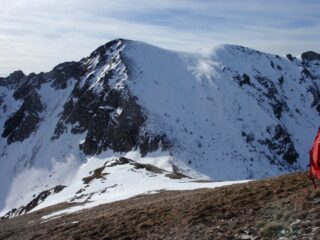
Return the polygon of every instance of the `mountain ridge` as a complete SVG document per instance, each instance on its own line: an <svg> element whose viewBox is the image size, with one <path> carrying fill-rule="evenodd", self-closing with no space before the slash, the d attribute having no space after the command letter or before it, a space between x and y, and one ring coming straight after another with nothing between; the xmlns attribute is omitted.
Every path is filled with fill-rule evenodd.
<svg viewBox="0 0 320 240"><path fill-rule="evenodd" d="M117 39L100 47L78 62L67 62L57 65L51 72L26 75L18 70L6 78L0 78L0 102L1 112L0 125L2 136L0 140L1 170L0 209L8 210L25 205L33 199L33 195L60 185L73 186L89 173L79 172L82 166L100 159L100 164L93 164L97 169L103 166L104 160L125 157L141 163L148 162L171 173L176 169L183 174L195 179L232 180L260 178L303 169L307 167L306 154L317 128L320 110L319 71L318 53L306 52L300 58L282 57L235 45L225 45L203 55L170 51L140 42ZM68 190L67 186L61 193Z"/></svg>

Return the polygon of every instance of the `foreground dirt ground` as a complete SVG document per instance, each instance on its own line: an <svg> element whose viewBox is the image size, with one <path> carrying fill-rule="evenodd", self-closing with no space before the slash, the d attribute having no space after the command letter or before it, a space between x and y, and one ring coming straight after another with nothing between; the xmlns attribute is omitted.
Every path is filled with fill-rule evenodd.
<svg viewBox="0 0 320 240"><path fill-rule="evenodd" d="M65 215L45 222L41 217L59 209L65 208L68 204L62 204L33 213L11 219L0 221L0 239L22 239L26 240L37 239L68 239L72 240L85 239L102 239L106 240L113 239L196 239L283 239L320 239L320 190L314 190L305 172L281 176L276 178L223 187L215 189L205 189L190 191L179 191L163 192L153 195L141 196L126 200L103 205L78 213Z"/></svg>

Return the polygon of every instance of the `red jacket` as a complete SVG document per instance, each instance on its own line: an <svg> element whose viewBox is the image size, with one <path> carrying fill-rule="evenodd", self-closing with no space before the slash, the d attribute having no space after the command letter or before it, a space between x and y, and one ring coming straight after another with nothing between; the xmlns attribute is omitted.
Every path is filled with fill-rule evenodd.
<svg viewBox="0 0 320 240"><path fill-rule="evenodd" d="M310 165L309 166L309 176L313 178L316 178L320 180L320 127L317 134L317 135L309 152Z"/></svg>

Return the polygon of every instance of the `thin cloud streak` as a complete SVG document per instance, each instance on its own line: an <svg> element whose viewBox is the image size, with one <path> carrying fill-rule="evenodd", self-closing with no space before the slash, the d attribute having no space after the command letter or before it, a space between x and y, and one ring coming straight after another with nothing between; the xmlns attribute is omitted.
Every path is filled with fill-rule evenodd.
<svg viewBox="0 0 320 240"><path fill-rule="evenodd" d="M66 1L50 0L2 0L2 7L0 11L0 75L4 76L17 69L21 69L27 73L34 71L47 71L60 62L71 60L77 60L89 54L92 50L108 41L118 37L145 41L165 48L183 51L195 51L225 43L242 45L268 52L280 54L292 53L296 55L310 49L320 52L320 23L318 13L320 2L311 0L306 1L288 0L279 1L271 0L263 4L259 1L249 0L210 1L206 0L182 0L172 1L168 0L158 1L142 0L138 1L128 0L107 1L103 0L70 0Z"/></svg>

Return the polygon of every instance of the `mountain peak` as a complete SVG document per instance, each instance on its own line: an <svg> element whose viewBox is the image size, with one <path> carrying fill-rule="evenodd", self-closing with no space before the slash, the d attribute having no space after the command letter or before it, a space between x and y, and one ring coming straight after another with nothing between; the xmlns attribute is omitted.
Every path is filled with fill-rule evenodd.
<svg viewBox="0 0 320 240"><path fill-rule="evenodd" d="M128 40L123 39L119 38L108 42L103 45L99 47L90 54L90 57L96 57L98 55L102 56L103 55L111 48L116 48L120 46L122 44L130 40Z"/></svg>
<svg viewBox="0 0 320 240"><path fill-rule="evenodd" d="M170 172L177 172L195 179L234 180L265 177L306 168L305 158L314 133L318 127L320 108L320 87L316 79L320 79L319 66L299 60L289 61L284 58L240 46L224 45L212 50L209 55L180 53L159 48L146 43L120 39L116 39L97 48L91 55L76 62L66 62L58 65L49 72L25 76L21 71L11 75L18 84L0 85L0 152L1 158L0 183L0 208L9 210L32 201L32 196L60 185L66 186L59 196L65 196L64 191L78 185L83 177L99 175L99 171L114 158L127 157L133 161L147 163ZM87 201L100 198L99 191L86 194ZM127 175L129 183L133 182L131 171L141 171L131 167ZM114 182L110 187L124 191L120 182ZM92 173L88 173L85 163L92 161ZM0 79L3 83L11 78ZM151 174L143 172L139 176Z"/></svg>

